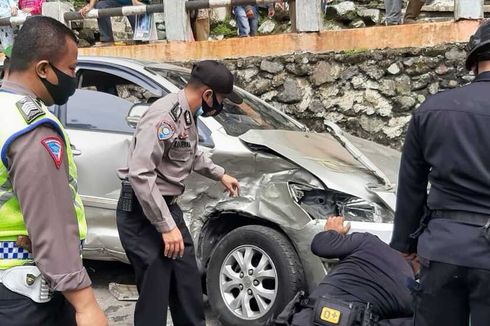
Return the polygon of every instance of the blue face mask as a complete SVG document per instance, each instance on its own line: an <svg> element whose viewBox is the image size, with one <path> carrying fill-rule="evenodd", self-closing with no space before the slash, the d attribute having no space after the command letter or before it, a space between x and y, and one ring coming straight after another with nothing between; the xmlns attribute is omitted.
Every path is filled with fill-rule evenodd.
<svg viewBox="0 0 490 326"><path fill-rule="evenodd" d="M202 106L198 108L195 113L196 117L198 117L202 115L203 115L204 111L202 107Z"/></svg>

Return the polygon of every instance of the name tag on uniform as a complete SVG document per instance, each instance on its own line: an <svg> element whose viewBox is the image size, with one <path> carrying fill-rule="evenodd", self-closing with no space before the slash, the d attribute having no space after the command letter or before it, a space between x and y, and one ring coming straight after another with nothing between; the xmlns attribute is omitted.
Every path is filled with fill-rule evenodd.
<svg viewBox="0 0 490 326"><path fill-rule="evenodd" d="M191 145L189 141L183 140L177 140L173 142L173 148L178 148L182 149L187 148L191 148Z"/></svg>

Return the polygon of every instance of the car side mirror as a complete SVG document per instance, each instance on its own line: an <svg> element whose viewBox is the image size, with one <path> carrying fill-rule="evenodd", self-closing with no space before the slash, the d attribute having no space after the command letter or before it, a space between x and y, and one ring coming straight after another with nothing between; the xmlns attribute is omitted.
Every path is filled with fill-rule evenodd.
<svg viewBox="0 0 490 326"><path fill-rule="evenodd" d="M141 118L146 112L150 106L150 104L143 103L139 103L132 106L128 113L127 118L126 116L126 121L130 127L135 128L137 124Z"/></svg>

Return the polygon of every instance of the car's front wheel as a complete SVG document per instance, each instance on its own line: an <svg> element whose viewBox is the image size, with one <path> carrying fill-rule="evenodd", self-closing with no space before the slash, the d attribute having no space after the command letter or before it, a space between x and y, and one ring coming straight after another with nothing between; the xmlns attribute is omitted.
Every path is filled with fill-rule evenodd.
<svg viewBox="0 0 490 326"><path fill-rule="evenodd" d="M212 308L217 314L221 322L225 325L263 325L272 315L276 315L302 287L304 282L303 270L299 259L293 247L287 238L279 232L268 227L260 226L245 226L236 229L228 234L219 242L210 259L207 274L207 287L209 302Z"/></svg>

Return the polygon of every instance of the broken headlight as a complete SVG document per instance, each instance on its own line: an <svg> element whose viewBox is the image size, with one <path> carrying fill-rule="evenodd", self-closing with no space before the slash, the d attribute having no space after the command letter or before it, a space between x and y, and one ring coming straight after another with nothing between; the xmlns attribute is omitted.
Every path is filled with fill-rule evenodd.
<svg viewBox="0 0 490 326"><path fill-rule="evenodd" d="M350 195L333 191L313 188L306 185L291 183L289 187L292 198L313 218L318 219L324 219L329 216L338 215L344 216L346 220L350 221L373 222L393 222L393 213L389 210L376 203Z"/></svg>
<svg viewBox="0 0 490 326"><path fill-rule="evenodd" d="M378 204L359 198L355 197L351 197L344 200L340 200L336 203L338 208L339 214L345 217L346 220L351 221L365 221L381 223L386 222L393 222L393 215L390 210L386 209Z"/></svg>

